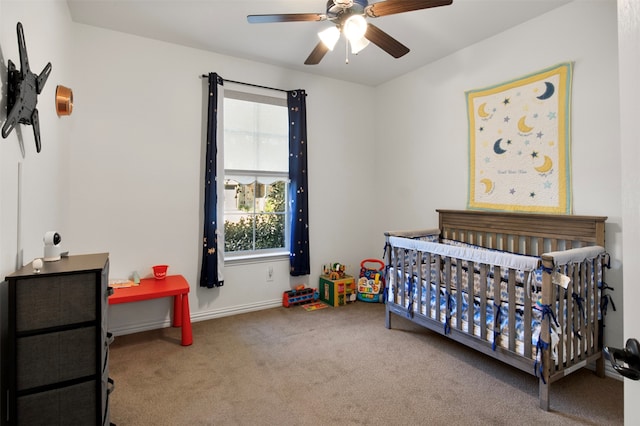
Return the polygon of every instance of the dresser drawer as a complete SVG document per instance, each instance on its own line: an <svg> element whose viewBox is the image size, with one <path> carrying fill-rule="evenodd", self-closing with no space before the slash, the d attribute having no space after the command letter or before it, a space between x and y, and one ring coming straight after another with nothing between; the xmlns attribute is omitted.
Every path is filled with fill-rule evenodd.
<svg viewBox="0 0 640 426"><path fill-rule="evenodd" d="M86 327L78 329L30 336L17 339L16 356L17 390L22 390L92 375L96 375L96 327Z"/></svg>
<svg viewBox="0 0 640 426"><path fill-rule="evenodd" d="M16 282L16 306L22 307L16 311L16 331L21 332L97 320L96 319L97 312L96 307L96 273L81 273L83 274L64 275L52 277L48 279L30 278L22 279Z"/></svg>
<svg viewBox="0 0 640 426"><path fill-rule="evenodd" d="M99 417L96 408L97 384L95 380L61 388L20 397L17 400L17 411L16 415L17 423L21 425L37 426L66 425L95 425L98 418L102 418L102 412Z"/></svg>

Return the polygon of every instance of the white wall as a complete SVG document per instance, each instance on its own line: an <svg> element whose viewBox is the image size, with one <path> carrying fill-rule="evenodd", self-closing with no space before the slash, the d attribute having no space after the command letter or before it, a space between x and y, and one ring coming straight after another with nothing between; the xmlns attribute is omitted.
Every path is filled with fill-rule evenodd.
<svg viewBox="0 0 640 426"><path fill-rule="evenodd" d="M394 206L393 212L386 210L378 218L376 237L386 230L437 227L437 208L466 209L468 189L468 133L465 91L484 87L522 76L561 62L574 61L572 116L572 165L574 214L608 216L606 227L606 248L612 256L614 268L607 271L607 282L616 289L612 294L618 311L609 310L606 320L606 343L615 346L622 341L622 302L623 298L621 232L620 146L619 142L616 7L613 1L590 1L572 3L456 53L450 56L379 87L377 91L376 116L385 118L377 120L376 160L399 173L380 177L375 183L388 201L384 206Z"/></svg>
<svg viewBox="0 0 640 426"><path fill-rule="evenodd" d="M66 3L59 1L38 1L24 2L3 0L0 18L0 50L2 89L0 122L4 124L6 117L7 61L11 60L20 69L16 28L17 22L22 22L31 72L39 75L47 63L52 62L52 71L38 100L38 106L42 149L39 155L36 151L32 126L20 125L5 139L0 139L0 237L0 274L4 277L15 270L17 253L18 164L22 164L22 241L24 263L43 256L43 236L46 231L52 230L59 231L64 238L66 229L65 216L68 196L67 173L67 153L71 122L68 117L58 117L55 111L55 91L58 84L69 86L71 70L71 58L69 33L71 22ZM25 153L23 158L21 145Z"/></svg>
<svg viewBox="0 0 640 426"><path fill-rule="evenodd" d="M640 171L638 164L640 153L636 128L640 110L637 100L640 95L640 84L638 78L640 74L640 4L635 0L618 0L620 75L620 87L621 107L620 111L622 158L622 175L621 184L623 193L622 216L624 227L624 241L623 248L625 264L624 272L625 288L624 313L624 339L633 338L640 339L640 312L637 308L640 297L640 288L637 277L640 276L640 265L638 261L638 248L640 242ZM625 397L625 425L640 425L640 408L637 403L640 399L640 382L625 379L624 393Z"/></svg>
<svg viewBox="0 0 640 426"><path fill-rule="evenodd" d="M375 253L367 247L369 216L361 214L361 206L374 173L361 167L372 162L373 129L357 124L368 122L372 114L373 88L336 81L84 25L74 24L74 126L70 149L70 192L69 219L73 225L66 240L73 252L108 251L111 255L111 278L126 278L135 270L142 276L149 275L152 264L168 263L171 273L184 275L191 284L190 302L194 320L281 305L282 292L299 283L315 286L322 263L339 261L349 265L353 274L358 261ZM201 176L200 161L206 122L203 118L206 87L201 75L214 71L228 79L284 89L304 88L307 92L309 155L310 227L312 276L292 279L288 274L288 260L274 261L275 282L266 282L267 264L247 263L225 268L225 286L218 289L198 288L201 242ZM128 332L168 324L169 300L111 307L110 322L115 332Z"/></svg>

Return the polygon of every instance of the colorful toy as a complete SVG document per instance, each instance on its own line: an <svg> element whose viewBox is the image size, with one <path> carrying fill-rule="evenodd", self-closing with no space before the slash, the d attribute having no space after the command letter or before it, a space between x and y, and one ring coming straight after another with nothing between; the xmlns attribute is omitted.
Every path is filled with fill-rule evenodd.
<svg viewBox="0 0 640 426"><path fill-rule="evenodd" d="M313 288L307 288L303 285L297 285L294 290L286 291L283 294L283 306L287 307L313 302L319 300L319 294L317 290Z"/></svg>
<svg viewBox="0 0 640 426"><path fill-rule="evenodd" d="M358 281L358 290L357 299L361 301L370 302L382 302L384 301L383 297L385 285L384 274L384 262L377 259L364 259L361 263L360 277ZM378 264L377 268L371 266L372 263Z"/></svg>
<svg viewBox="0 0 640 426"><path fill-rule="evenodd" d="M332 263L334 264L323 265L323 275L327 276L330 280L336 280L344 278L346 274L345 271L345 265L340 263Z"/></svg>

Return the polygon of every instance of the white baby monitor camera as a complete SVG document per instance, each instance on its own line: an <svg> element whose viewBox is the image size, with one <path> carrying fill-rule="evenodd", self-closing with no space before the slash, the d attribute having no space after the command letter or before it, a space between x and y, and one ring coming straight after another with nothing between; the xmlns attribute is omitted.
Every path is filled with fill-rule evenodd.
<svg viewBox="0 0 640 426"><path fill-rule="evenodd" d="M54 231L49 231L45 233L43 240L44 242L44 261L55 261L60 260L60 248L61 238L60 234Z"/></svg>

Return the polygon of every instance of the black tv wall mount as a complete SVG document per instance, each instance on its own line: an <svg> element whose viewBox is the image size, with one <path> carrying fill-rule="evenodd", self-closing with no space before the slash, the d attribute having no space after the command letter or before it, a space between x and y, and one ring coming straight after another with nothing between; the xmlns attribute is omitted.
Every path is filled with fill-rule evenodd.
<svg viewBox="0 0 640 426"><path fill-rule="evenodd" d="M17 35L21 69L17 70L13 62L8 60L7 108L7 119L2 128L2 137L6 139L17 124L21 124L32 125L37 152L41 152L41 143L38 111L36 107L37 101L37 97L42 91L52 68L51 62L47 64L39 75L34 74L30 69L27 54L25 39L22 25L19 21L17 24Z"/></svg>

